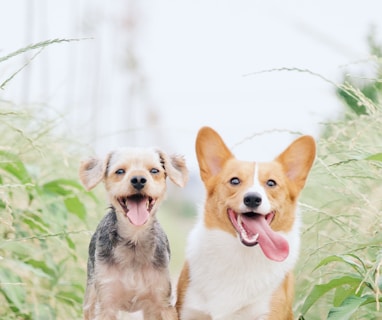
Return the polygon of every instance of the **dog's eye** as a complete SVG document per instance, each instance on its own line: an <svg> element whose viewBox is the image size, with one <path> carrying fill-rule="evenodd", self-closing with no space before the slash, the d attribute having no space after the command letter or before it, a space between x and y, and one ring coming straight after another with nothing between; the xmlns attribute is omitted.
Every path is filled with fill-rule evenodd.
<svg viewBox="0 0 382 320"><path fill-rule="evenodd" d="M115 174L120 175L121 175L125 173L125 170L123 169L118 169L115 173Z"/></svg>
<svg viewBox="0 0 382 320"><path fill-rule="evenodd" d="M150 173L155 174L159 173L159 170L155 168L152 168L150 171Z"/></svg>
<svg viewBox="0 0 382 320"><path fill-rule="evenodd" d="M269 179L268 181L267 179L266 185L269 187L275 187L277 184L275 180L271 179Z"/></svg>
<svg viewBox="0 0 382 320"><path fill-rule="evenodd" d="M236 177L234 177L230 179L230 184L233 185L239 185L240 183L240 179Z"/></svg>

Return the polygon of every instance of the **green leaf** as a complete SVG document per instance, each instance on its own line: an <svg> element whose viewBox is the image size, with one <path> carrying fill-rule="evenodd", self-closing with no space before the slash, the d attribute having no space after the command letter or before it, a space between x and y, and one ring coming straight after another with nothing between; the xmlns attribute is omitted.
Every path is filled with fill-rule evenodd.
<svg viewBox="0 0 382 320"><path fill-rule="evenodd" d="M40 214L38 214L31 212L24 212L21 216L22 221L32 230L34 231L45 232L49 232L49 226Z"/></svg>
<svg viewBox="0 0 382 320"><path fill-rule="evenodd" d="M343 85L341 85L337 90L337 94L344 100L345 104L346 108L347 107L358 116L363 115L368 115L367 110L365 106L361 104L359 104L359 97L356 96L351 92Z"/></svg>
<svg viewBox="0 0 382 320"><path fill-rule="evenodd" d="M19 313L23 308L25 301L26 297L25 286L21 283L21 279L10 270L4 268L0 268L0 291L4 296L13 312Z"/></svg>
<svg viewBox="0 0 382 320"><path fill-rule="evenodd" d="M65 196L75 193L72 191L77 190L83 190L81 185L77 182L73 180L65 179L56 179L44 184L42 188L44 192L48 192L63 196Z"/></svg>
<svg viewBox="0 0 382 320"><path fill-rule="evenodd" d="M26 279L26 281L27 281L33 278L37 278L41 279L43 278L48 279L51 277L45 273L41 268L36 267L28 261L25 262L20 260L14 260L15 269L19 274L24 276L28 275Z"/></svg>
<svg viewBox="0 0 382 320"><path fill-rule="evenodd" d="M376 153L378 154L374 154L369 156L365 158L365 160L380 161L382 161L382 153Z"/></svg>
<svg viewBox="0 0 382 320"><path fill-rule="evenodd" d="M341 305L346 298L350 296L355 294L355 293L358 288L359 284L357 283L353 284L355 285L348 285L340 286L335 289L335 292L333 300L333 306L335 306L336 307ZM358 296L362 294L362 287L357 294Z"/></svg>
<svg viewBox="0 0 382 320"><path fill-rule="evenodd" d="M361 259L357 256L353 254L347 254L345 255L335 255L329 256L320 261L318 265L316 266L314 270L318 269L319 268L332 262L342 262L350 266L356 271L360 274L362 275L363 271L365 271L365 267ZM355 260L361 261L362 265L355 262Z"/></svg>
<svg viewBox="0 0 382 320"><path fill-rule="evenodd" d="M347 297L339 307L334 307L330 309L327 319L330 320L342 320L349 319L359 308L366 300L366 298L356 296L352 295L352 296Z"/></svg>
<svg viewBox="0 0 382 320"><path fill-rule="evenodd" d="M17 155L1 150L0 151L0 170L2 170L6 173L15 178L20 182L24 184L31 183L32 181L31 177L30 177L29 173L23 163Z"/></svg>
<svg viewBox="0 0 382 320"><path fill-rule="evenodd" d="M81 304L83 300L83 293L80 291L74 288L70 291L60 291L55 297L65 303L73 306Z"/></svg>
<svg viewBox="0 0 382 320"><path fill-rule="evenodd" d="M79 197L69 197L71 198L66 198L64 201L66 207L69 212L74 214L83 221L85 221L86 217L86 210L83 204L78 198Z"/></svg>
<svg viewBox="0 0 382 320"><path fill-rule="evenodd" d="M360 283L362 280L362 278L357 276L351 276L347 275L342 277L332 279L332 280L325 284L315 285L312 290L306 298L301 310L301 313L304 314L309 310L314 303L329 291L345 284L353 286Z"/></svg>
<svg viewBox="0 0 382 320"><path fill-rule="evenodd" d="M371 304L375 304L377 303L377 299L375 294L364 294L366 295L362 295L362 298L366 299L365 300L363 304L364 305ZM380 296L378 300L381 304L382 302L382 296Z"/></svg>
<svg viewBox="0 0 382 320"><path fill-rule="evenodd" d="M38 302L33 304L33 313L31 319L32 320L38 319L41 320L58 319L57 315L53 307L45 303Z"/></svg>
<svg viewBox="0 0 382 320"><path fill-rule="evenodd" d="M42 192L45 193L62 196L64 198L63 201L68 212L74 214L84 222L86 218L86 209L84 205L76 195L77 191L83 191L82 186L77 182L73 180L65 179L57 179L47 183L42 186Z"/></svg>
<svg viewBox="0 0 382 320"><path fill-rule="evenodd" d="M94 201L98 201L97 200L93 193L89 192L84 193L84 189L81 184L76 181L77 180L63 179L56 179L42 185L42 193L51 193L55 195L66 196L76 195L78 192L83 193L91 197Z"/></svg>
<svg viewBox="0 0 382 320"><path fill-rule="evenodd" d="M74 242L69 236L65 236L65 239L70 249L75 250L76 248L76 246ZM77 258L76 256L73 258Z"/></svg>
<svg viewBox="0 0 382 320"><path fill-rule="evenodd" d="M54 278L57 277L57 271L48 266L46 262L44 261L30 259L25 262L26 264L31 266L36 269L41 270L46 276L50 278Z"/></svg>
<svg viewBox="0 0 382 320"><path fill-rule="evenodd" d="M12 253L11 257L15 257L18 259L24 259L30 256L31 251L34 250L35 247L31 244L24 243L16 241L10 240L6 240L8 241L1 241L0 244L0 248L5 251Z"/></svg>

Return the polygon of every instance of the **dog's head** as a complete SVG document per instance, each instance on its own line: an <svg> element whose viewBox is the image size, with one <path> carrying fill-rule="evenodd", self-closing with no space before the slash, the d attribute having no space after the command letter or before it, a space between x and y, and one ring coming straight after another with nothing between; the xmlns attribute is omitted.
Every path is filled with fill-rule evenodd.
<svg viewBox="0 0 382 320"><path fill-rule="evenodd" d="M243 161L236 159L219 135L211 128L205 127L200 130L196 142L196 151L199 164L201 177L205 185L207 192L205 223L208 228L219 228L238 237L245 246L253 246L259 244L265 255L271 260L280 261L284 260L289 254L289 245L283 234L287 233L292 230L295 220L295 213L299 194L303 187L315 157L315 143L312 137L304 136L297 139L273 161L265 163Z"/></svg>
<svg viewBox="0 0 382 320"><path fill-rule="evenodd" d="M94 188L99 182L104 181L111 205L115 208L116 212L126 217L132 225L141 226L145 224L154 213L165 196L166 188L166 176L178 186L183 187L187 181L188 177L188 171L183 157L176 155L170 156L161 150L155 149L126 148L116 150L109 153L105 159L91 158L82 162L80 168L80 180L87 190Z"/></svg>

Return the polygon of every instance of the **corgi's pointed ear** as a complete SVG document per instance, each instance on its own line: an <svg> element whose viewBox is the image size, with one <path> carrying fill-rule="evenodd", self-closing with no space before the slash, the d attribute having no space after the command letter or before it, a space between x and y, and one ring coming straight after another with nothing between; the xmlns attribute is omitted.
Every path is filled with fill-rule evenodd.
<svg viewBox="0 0 382 320"><path fill-rule="evenodd" d="M209 127L204 127L199 130L196 140L196 152L198 163L199 163L200 173L202 180L205 181L219 173L227 160L234 157L218 133Z"/></svg>
<svg viewBox="0 0 382 320"><path fill-rule="evenodd" d="M161 150L157 150L159 156L167 175L171 181L180 187L184 187L188 180L188 171L184 157L180 155L169 155Z"/></svg>
<svg viewBox="0 0 382 320"><path fill-rule="evenodd" d="M94 188L98 183L102 181L105 176L109 160L111 156L111 153L106 156L105 160L98 158L93 157L88 159L81 162L79 170L79 174L80 180L84 187L88 191Z"/></svg>
<svg viewBox="0 0 382 320"><path fill-rule="evenodd" d="M316 145L313 137L309 136L301 136L289 145L276 159L280 163L281 163L287 176L296 186L300 191L304 186L307 178L314 161L316 153Z"/></svg>

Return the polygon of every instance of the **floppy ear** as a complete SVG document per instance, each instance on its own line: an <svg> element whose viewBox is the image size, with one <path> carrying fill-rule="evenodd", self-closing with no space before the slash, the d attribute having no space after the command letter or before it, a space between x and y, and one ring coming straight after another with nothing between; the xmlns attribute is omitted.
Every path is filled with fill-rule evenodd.
<svg viewBox="0 0 382 320"><path fill-rule="evenodd" d="M196 140L196 153L199 165L201 178L205 183L210 177L214 176L220 172L224 165L227 160L234 157L233 155L217 132L209 127L204 127L199 130Z"/></svg>
<svg viewBox="0 0 382 320"><path fill-rule="evenodd" d="M106 173L107 165L110 158L110 154L103 160L96 158L90 158L81 162L79 170L79 174L80 180L83 185L86 189L88 191L94 188L98 183L102 181Z"/></svg>
<svg viewBox="0 0 382 320"><path fill-rule="evenodd" d="M313 164L315 158L316 152L316 147L314 139L310 136L302 136L290 144L288 148L279 155L276 159L283 167L286 174L291 181L294 182L298 189L300 190L304 187L306 179Z"/></svg>
<svg viewBox="0 0 382 320"><path fill-rule="evenodd" d="M187 169L184 157L180 155L173 155L169 156L164 152L160 150L157 150L166 173L170 180L174 183L180 187L184 187L188 179L188 169Z"/></svg>

